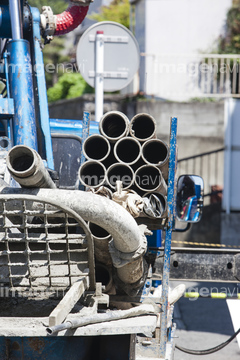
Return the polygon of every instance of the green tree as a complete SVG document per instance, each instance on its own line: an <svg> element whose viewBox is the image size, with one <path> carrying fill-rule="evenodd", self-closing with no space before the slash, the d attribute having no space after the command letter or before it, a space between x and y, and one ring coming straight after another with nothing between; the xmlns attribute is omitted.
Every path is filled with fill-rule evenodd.
<svg viewBox="0 0 240 360"><path fill-rule="evenodd" d="M226 21L227 31L226 36L220 38L220 40L218 50L221 53L227 53L238 54L240 51L240 2L239 0L235 0L232 7L229 10L227 14L227 23Z"/></svg>
<svg viewBox="0 0 240 360"><path fill-rule="evenodd" d="M126 27L129 28L130 24L129 16L130 12L130 5L129 0L113 0L110 4L109 6L102 6L100 9L100 14L94 13L88 16L90 19L98 21L112 21L120 23Z"/></svg>
<svg viewBox="0 0 240 360"><path fill-rule="evenodd" d="M80 73L74 73L70 74L66 73L60 77L58 81L53 87L49 88L47 93L48 95L49 102L53 102L62 99L67 99L76 97L80 96L85 93L91 93L93 92L93 88L88 85L83 78Z"/></svg>
<svg viewBox="0 0 240 360"><path fill-rule="evenodd" d="M50 45L46 45L43 50L44 63L45 69L51 69L51 71L47 71L45 72L47 88L51 87L57 82L59 77L63 74L64 69L63 64L70 61L70 58L67 56L62 54L65 46L64 47L65 41L64 36L59 37L54 37ZM42 7L46 5L51 7L54 14L58 14L66 10L67 6L67 2L64 0L29 0L29 5L33 7L37 7L41 13ZM56 71L52 71L53 68Z"/></svg>
<svg viewBox="0 0 240 360"><path fill-rule="evenodd" d="M58 14L62 12L66 9L67 5L67 2L64 0L28 0L29 5L33 7L37 7L41 13L41 10L43 6L50 6L52 9L54 14Z"/></svg>

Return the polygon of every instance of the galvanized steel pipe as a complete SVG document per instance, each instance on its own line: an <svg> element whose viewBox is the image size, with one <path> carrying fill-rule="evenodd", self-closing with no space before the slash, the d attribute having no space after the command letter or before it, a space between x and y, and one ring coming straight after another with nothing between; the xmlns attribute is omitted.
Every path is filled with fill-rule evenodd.
<svg viewBox="0 0 240 360"><path fill-rule="evenodd" d="M91 160L104 161L109 155L111 148L108 140L103 136L99 134L93 134L86 139L83 144L83 152L86 158Z"/></svg>
<svg viewBox="0 0 240 360"><path fill-rule="evenodd" d="M142 165L135 173L135 183L137 187L141 190L145 192L149 192L156 191L163 193L165 196L167 193L167 186L164 180L160 170L155 166L151 165Z"/></svg>
<svg viewBox="0 0 240 360"><path fill-rule="evenodd" d="M125 137L118 140L114 147L114 154L116 158L119 162L125 163L129 165L133 165L134 164L140 159L141 155L141 146L138 140L135 139L131 137Z"/></svg>
<svg viewBox="0 0 240 360"><path fill-rule="evenodd" d="M131 119L130 124L130 135L132 136L141 142L143 142L156 137L156 122L154 118L150 115L146 113L140 113L138 114L137 114Z"/></svg>
<svg viewBox="0 0 240 360"><path fill-rule="evenodd" d="M106 169L104 165L100 162L95 160L89 160L82 164L79 169L78 173L79 179L82 184L87 187L97 188L105 183L106 175Z"/></svg>
<svg viewBox="0 0 240 360"><path fill-rule="evenodd" d="M104 287L104 292L107 293L111 290L113 283L113 281L111 269L110 265L109 267L103 264L98 263L96 264L95 265L95 270L96 282L101 282Z"/></svg>
<svg viewBox="0 0 240 360"><path fill-rule="evenodd" d="M112 189L116 189L116 181L118 180L122 181L123 189L128 189L134 182L134 173L130 166L126 164L122 163L116 163L111 165L108 169L106 174L106 178L107 182Z"/></svg>
<svg viewBox="0 0 240 360"><path fill-rule="evenodd" d="M99 129L100 133L104 136L111 142L115 142L121 138L128 135L129 131L129 120L126 115L121 112L117 111L112 111L105 113L102 117L99 124Z"/></svg>
<svg viewBox="0 0 240 360"><path fill-rule="evenodd" d="M165 179L167 179L168 175L169 155L169 149L167 144L163 141L159 139L153 139L146 141L142 146L142 157L145 162L149 164L157 166L161 171L164 178Z"/></svg>
<svg viewBox="0 0 240 360"><path fill-rule="evenodd" d="M26 187L34 187L49 188L53 189L57 187L56 186L45 167L42 159L38 153L34 150L27 146L21 145L17 145L9 151L6 159L6 163L9 171L12 176L21 186Z"/></svg>
<svg viewBox="0 0 240 360"><path fill-rule="evenodd" d="M110 255L108 246L109 242L112 238L112 237L106 230L99 226L93 223L89 223L88 225L93 237L95 249L95 256L98 261L107 265L111 265L112 264L112 260L111 255Z"/></svg>

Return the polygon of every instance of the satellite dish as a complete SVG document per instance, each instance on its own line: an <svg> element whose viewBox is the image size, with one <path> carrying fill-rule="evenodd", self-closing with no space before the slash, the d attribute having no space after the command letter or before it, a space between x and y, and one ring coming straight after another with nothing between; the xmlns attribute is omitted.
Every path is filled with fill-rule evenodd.
<svg viewBox="0 0 240 360"><path fill-rule="evenodd" d="M89 85L93 87L95 86L95 41L97 32L103 32L104 44L104 56L103 75L104 79L103 84L104 91L117 91L127 86L132 80L139 68L140 58L140 54L138 44L135 38L129 30L121 24L109 21L103 21L95 24L87 29L83 34L78 44L76 53L78 68L82 76Z"/></svg>

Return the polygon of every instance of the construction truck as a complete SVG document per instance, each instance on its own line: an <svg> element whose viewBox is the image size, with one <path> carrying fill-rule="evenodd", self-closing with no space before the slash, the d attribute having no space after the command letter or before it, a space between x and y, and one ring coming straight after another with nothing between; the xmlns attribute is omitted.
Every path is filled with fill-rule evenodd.
<svg viewBox="0 0 240 360"><path fill-rule="evenodd" d="M104 359L173 359L175 325L172 320L174 304L184 293L184 285L170 290L169 279L187 279L193 268L199 266L197 254L188 249L175 252L171 257L171 243L172 231L177 231L176 219L189 225L200 220L203 206L203 180L197 176L188 173L176 180L177 152L177 117L172 117L169 123L169 144L156 137L156 121L150 114L136 114L131 120L120 111L110 111L104 114L99 123L90 120L90 114L84 111L82 120L63 120L49 119L47 96L42 51L43 42L48 45L53 36L67 33L79 25L87 14L89 2L82 0L72 0L64 13L55 16L47 5L41 14L24 0L2 0L0 6L1 72L2 93L0 99L0 162L1 166L0 201L0 359ZM216 270L207 274L199 271L197 278L207 276L211 280L239 279L234 266L232 276ZM218 255L206 252L205 256L211 256L223 262ZM186 266L182 272L179 265L184 262ZM234 254L228 253L228 263ZM191 256L191 262L185 260ZM164 242L162 247L161 234Z"/></svg>

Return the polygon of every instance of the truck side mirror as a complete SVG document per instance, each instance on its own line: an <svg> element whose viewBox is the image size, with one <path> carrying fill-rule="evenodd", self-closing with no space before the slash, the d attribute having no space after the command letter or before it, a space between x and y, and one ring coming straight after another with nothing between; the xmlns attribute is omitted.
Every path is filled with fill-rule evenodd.
<svg viewBox="0 0 240 360"><path fill-rule="evenodd" d="M192 175L183 175L179 177L177 184L176 208L176 212L178 220L184 222L190 222L192 223L200 221L202 215L203 201L203 190L204 186L203 184L203 180L200 176Z"/></svg>

